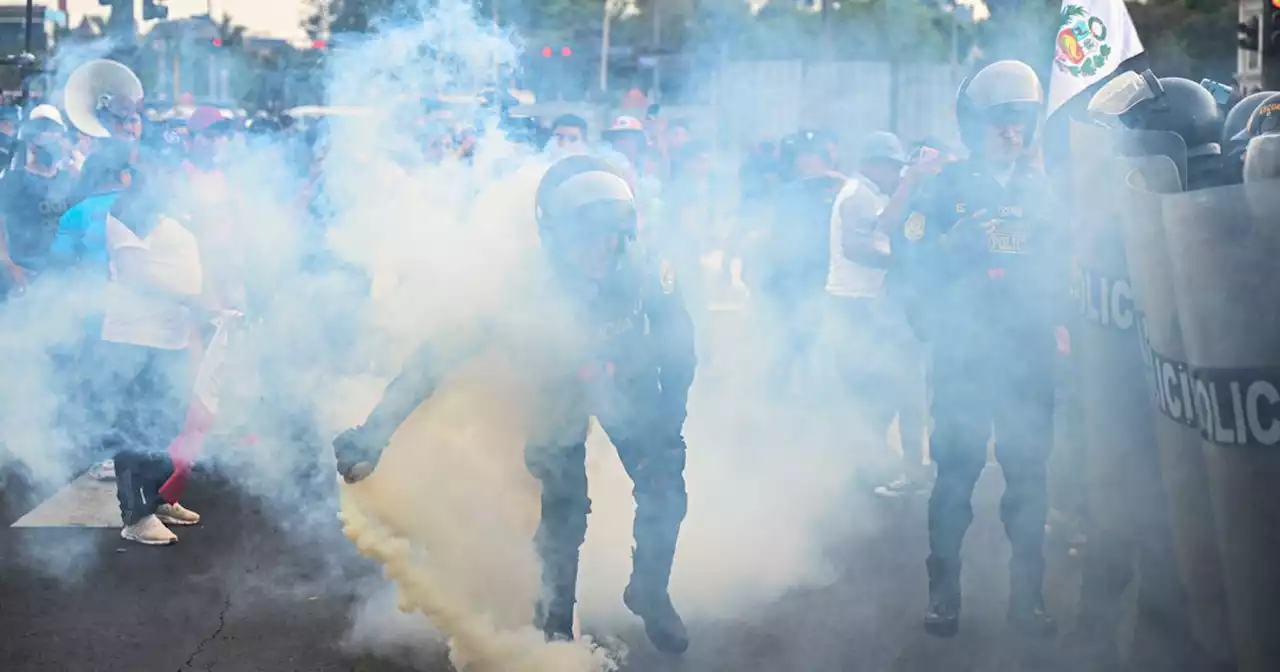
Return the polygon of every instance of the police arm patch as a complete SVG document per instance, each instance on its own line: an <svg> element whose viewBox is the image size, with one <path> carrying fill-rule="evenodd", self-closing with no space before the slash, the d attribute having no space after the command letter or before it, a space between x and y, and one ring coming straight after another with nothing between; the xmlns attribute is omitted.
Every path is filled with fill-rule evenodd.
<svg viewBox="0 0 1280 672"><path fill-rule="evenodd" d="M669 261L662 261L660 267L660 283L663 294L670 294L674 292L676 284L676 277L674 268Z"/></svg>
<svg viewBox="0 0 1280 672"><path fill-rule="evenodd" d="M905 223L903 232L906 239L913 242L921 240L924 234L926 222L925 216L920 211L914 211L908 218Z"/></svg>

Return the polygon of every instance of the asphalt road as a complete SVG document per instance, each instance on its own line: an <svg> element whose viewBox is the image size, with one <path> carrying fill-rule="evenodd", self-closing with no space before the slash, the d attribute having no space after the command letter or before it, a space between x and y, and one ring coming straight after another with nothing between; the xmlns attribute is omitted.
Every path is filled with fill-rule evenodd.
<svg viewBox="0 0 1280 672"><path fill-rule="evenodd" d="M194 481L185 502L206 517L200 526L178 530L182 541L174 547L154 549L124 543L111 528L14 528L9 526L49 492L30 492L14 474L7 474L0 504L0 671L11 672L181 672L199 670L285 672L448 670L443 650L418 655L417 667L345 648L354 595L374 581L378 570L340 542L338 524L313 523L310 543L279 532L290 517L206 474ZM690 622L694 646L679 660L653 652L637 625L617 634L630 648L627 670L720 670L742 672L789 670L920 672L1056 671L1068 669L1058 643L1029 643L1008 633L1004 621L1008 548L997 514L1001 480L994 464L984 475L975 498L976 520L966 544L965 613L960 636L949 640L931 639L918 626L925 598L924 500L886 501L851 493L849 505L879 509L878 526L830 550L842 571L834 586L789 593L770 608L732 621ZM1066 555L1051 551L1050 608L1064 622L1070 618L1078 571Z"/></svg>

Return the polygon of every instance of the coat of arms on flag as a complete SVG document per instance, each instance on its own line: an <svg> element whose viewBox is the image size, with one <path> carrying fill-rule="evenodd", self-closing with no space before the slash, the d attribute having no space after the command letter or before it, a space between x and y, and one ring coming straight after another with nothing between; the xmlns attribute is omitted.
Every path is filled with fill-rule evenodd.
<svg viewBox="0 0 1280 672"><path fill-rule="evenodd" d="M1061 13L1061 22L1056 41L1055 66L1058 70L1074 77L1091 77L1105 68L1112 53L1112 49L1107 43L1108 28L1104 21L1077 4L1064 4Z"/></svg>

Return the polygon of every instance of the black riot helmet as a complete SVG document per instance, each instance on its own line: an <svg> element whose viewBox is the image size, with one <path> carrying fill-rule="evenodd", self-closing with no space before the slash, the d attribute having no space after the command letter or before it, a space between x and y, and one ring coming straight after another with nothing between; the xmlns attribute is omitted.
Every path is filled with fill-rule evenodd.
<svg viewBox="0 0 1280 672"><path fill-rule="evenodd" d="M1270 179L1280 178L1280 93L1274 93L1264 98L1250 116L1247 125L1240 135L1247 139L1243 154L1243 178L1246 183Z"/></svg>
<svg viewBox="0 0 1280 672"><path fill-rule="evenodd" d="M956 99L956 116L963 142L972 151L979 151L983 144L984 128L989 125L1014 122L1022 124L1026 127L1025 143L1029 145L1033 140L1043 106L1043 90L1038 77L1032 68L1025 63L1013 60L1002 60L988 65L961 83Z"/></svg>
<svg viewBox="0 0 1280 672"><path fill-rule="evenodd" d="M1242 145L1248 141L1246 130L1253 112L1261 105L1263 101L1276 93L1264 91L1252 94L1244 98L1234 105L1226 116L1223 126L1222 141L1224 152L1229 151L1229 147L1238 144Z"/></svg>
<svg viewBox="0 0 1280 672"><path fill-rule="evenodd" d="M618 267L630 243L637 235L638 220L634 191L622 174L608 162L600 158L586 155L577 155L564 158L552 165L542 177L537 190L535 215L543 248L553 266L559 270L597 279Z"/></svg>
<svg viewBox="0 0 1280 672"><path fill-rule="evenodd" d="M1115 77L1100 89L1091 100L1088 108L1091 115L1099 124L1112 127L1122 126L1133 130L1162 131L1173 133L1182 138L1186 145L1188 159L1221 154L1220 142L1223 125L1222 111L1212 93L1199 84L1187 79L1175 77L1157 78L1148 70L1141 73L1127 72Z"/></svg>

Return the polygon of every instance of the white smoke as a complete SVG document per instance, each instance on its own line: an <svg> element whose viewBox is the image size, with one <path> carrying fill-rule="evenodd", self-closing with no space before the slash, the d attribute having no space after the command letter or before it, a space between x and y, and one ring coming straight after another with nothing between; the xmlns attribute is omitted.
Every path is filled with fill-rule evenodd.
<svg viewBox="0 0 1280 672"><path fill-rule="evenodd" d="M329 509L283 486L303 466L317 462L332 473L329 441L338 431L360 423L406 357L428 339L462 350L477 323L497 324L498 337L399 430L376 473L365 483L342 490L344 530L363 554L382 562L403 610L425 614L461 670L611 670L622 651L607 654L587 637L582 643L547 645L529 625L539 586L532 536L539 516L538 484L523 466L522 447L538 416L537 382L557 367L570 336L562 333L555 308L526 301L536 291L539 262L533 204L545 159L500 137L493 113L481 114L484 134L473 163L427 161L407 118L419 112L421 98L484 85L494 71L513 66L521 44L477 19L465 1L444 0L417 20L383 24L377 33L330 55L327 101L337 107L371 107L371 115L331 118L325 139L323 247L373 279L370 300L340 275L303 268L310 224L287 147L249 145L225 166L227 190L192 184L190 195L208 199L196 215L232 227L233 248L205 247L212 264L234 264L264 299L262 321L244 329L222 417L226 424L275 436L257 447L227 447L216 458L238 486L299 515L286 531L300 539L334 523ZM832 581L825 545L836 536L857 530L861 514L846 508L843 497L866 448L854 441L865 433L847 419L838 385L827 385L796 398L770 394L763 372L785 348L774 325L758 314L700 313L699 329L708 333L715 360L704 365L693 388L687 427L689 507L671 579L674 603L691 622L727 618L767 604L789 589ZM630 484L603 432L593 426L588 457L592 504L579 593L583 630L607 636L636 625L619 599L629 574L633 504ZM51 482L67 476L70 460L54 411L57 392L46 364L15 347L48 342L72 326L10 310L15 327L0 330L0 354L29 385L24 391L0 385L0 429L8 447L41 445L17 456ZM373 592L355 608L348 646L397 657L418 644L439 645L421 621L394 612L384 592ZM316 439L289 444L277 440L300 426Z"/></svg>

